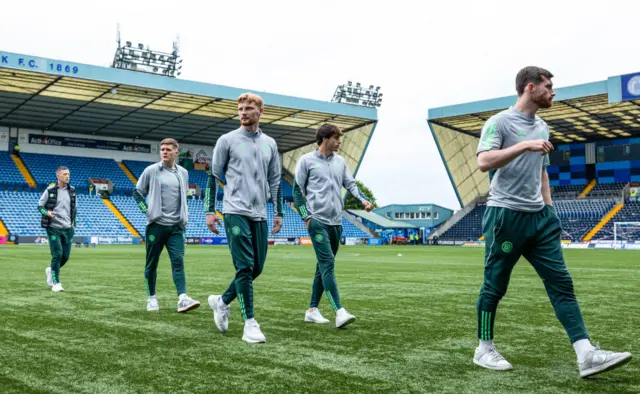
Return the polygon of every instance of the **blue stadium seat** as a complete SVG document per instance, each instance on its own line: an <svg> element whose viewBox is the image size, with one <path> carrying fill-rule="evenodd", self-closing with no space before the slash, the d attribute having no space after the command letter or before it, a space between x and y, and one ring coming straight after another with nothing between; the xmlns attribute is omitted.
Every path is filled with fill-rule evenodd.
<svg viewBox="0 0 640 394"><path fill-rule="evenodd" d="M80 187L88 187L88 178L110 179L118 190L131 190L135 186L113 159L69 156L22 153L21 156L25 164L30 171L37 184L44 185L57 181L55 171L57 167L64 166L69 168L71 176L70 184Z"/></svg>
<svg viewBox="0 0 640 394"><path fill-rule="evenodd" d="M7 185L21 184L19 185L25 184L25 180L13 161L9 153L5 151L0 151L0 166L3 170L2 175L2 183Z"/></svg>

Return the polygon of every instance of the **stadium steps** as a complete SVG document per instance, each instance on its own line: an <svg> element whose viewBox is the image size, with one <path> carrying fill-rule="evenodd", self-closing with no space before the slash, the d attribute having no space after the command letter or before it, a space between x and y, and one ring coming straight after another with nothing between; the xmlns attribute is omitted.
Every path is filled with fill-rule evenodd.
<svg viewBox="0 0 640 394"><path fill-rule="evenodd" d="M136 178L128 167L122 162L117 162L118 165L127 176L133 183L135 185L137 184L137 180Z"/></svg>
<svg viewBox="0 0 640 394"><path fill-rule="evenodd" d="M136 237L140 237L140 234L138 232L132 225L122 214L117 207L115 207L111 201L107 199L102 199L103 203L107 206L120 221L131 234Z"/></svg>
<svg viewBox="0 0 640 394"><path fill-rule="evenodd" d="M5 236L9 235L9 233L4 223L0 217L0 235L4 235Z"/></svg>
<svg viewBox="0 0 640 394"><path fill-rule="evenodd" d="M594 236L615 216L624 206L623 202L613 207L602 219L592 230L587 233L583 239L584 242L587 242L591 240L593 236Z"/></svg>
<svg viewBox="0 0 640 394"><path fill-rule="evenodd" d="M12 158L16 166L19 170L28 185L32 188L36 187L36 182L35 180L26 166L23 161L20 157L14 154L11 154L11 158Z"/></svg>
<svg viewBox="0 0 640 394"><path fill-rule="evenodd" d="M580 199L582 199L587 196L596 185L597 184L597 180L595 179L593 179L585 188L580 194L577 198Z"/></svg>

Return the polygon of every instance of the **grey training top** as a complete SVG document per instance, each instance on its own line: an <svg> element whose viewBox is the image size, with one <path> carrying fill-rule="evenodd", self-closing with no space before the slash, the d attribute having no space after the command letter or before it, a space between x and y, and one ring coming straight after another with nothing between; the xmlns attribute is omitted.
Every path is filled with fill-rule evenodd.
<svg viewBox="0 0 640 394"><path fill-rule="evenodd" d="M335 154L325 158L317 149L302 156L297 163L295 174L295 181L305 195L309 216L326 225L341 225L344 203L341 192L343 186L361 202L368 201L360 192L354 178L349 170L343 157Z"/></svg>
<svg viewBox="0 0 640 394"><path fill-rule="evenodd" d="M227 178L224 192L222 213L241 215L255 221L266 220L267 216L266 207L270 198L276 208L281 178L281 168L277 145L274 139L266 135L260 129L256 132L249 132L243 126L220 137L217 142L213 151L212 166L212 174L217 179L222 179L222 173Z"/></svg>
<svg viewBox="0 0 640 394"><path fill-rule="evenodd" d="M58 188L58 191L56 204L53 210L55 216L51 218L50 223L51 227L59 229L68 229L72 227L71 210L70 206L71 202L69 191L69 187L65 186L64 188ZM44 207L48 199L49 189L46 189L40 198L38 205ZM76 209L77 207L77 198L76 200Z"/></svg>
<svg viewBox="0 0 640 394"><path fill-rule="evenodd" d="M540 152L530 152L526 151L503 167L496 170L492 177L487 206L502 207L518 211L531 212L537 212L544 208L544 202L541 191L542 168L550 163L548 155L543 156ZM531 117L511 107L491 117L484 125L476 154L484 151L505 149L524 141L544 139L549 140L549 130L547 124L538 116Z"/></svg>

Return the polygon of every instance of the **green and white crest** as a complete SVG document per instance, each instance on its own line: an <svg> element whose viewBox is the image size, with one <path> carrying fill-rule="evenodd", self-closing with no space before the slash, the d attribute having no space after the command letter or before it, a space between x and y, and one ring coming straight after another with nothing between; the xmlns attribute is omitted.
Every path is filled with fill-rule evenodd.
<svg viewBox="0 0 640 394"><path fill-rule="evenodd" d="M237 226L233 226L231 230L232 234L235 236L239 235L241 231L239 227Z"/></svg>
<svg viewBox="0 0 640 394"><path fill-rule="evenodd" d="M317 243L322 242L324 238L323 235L318 233L319 234L316 234L314 238Z"/></svg>
<svg viewBox="0 0 640 394"><path fill-rule="evenodd" d="M513 245L510 241L507 241L503 242L501 247L504 253L510 253L513 249Z"/></svg>
<svg viewBox="0 0 640 394"><path fill-rule="evenodd" d="M56 235L52 235L51 237L51 241L53 241L57 240L57 236Z"/></svg>
<svg viewBox="0 0 640 394"><path fill-rule="evenodd" d="M155 237L153 234L151 236L150 234L148 238L149 242L153 242L155 241Z"/></svg>

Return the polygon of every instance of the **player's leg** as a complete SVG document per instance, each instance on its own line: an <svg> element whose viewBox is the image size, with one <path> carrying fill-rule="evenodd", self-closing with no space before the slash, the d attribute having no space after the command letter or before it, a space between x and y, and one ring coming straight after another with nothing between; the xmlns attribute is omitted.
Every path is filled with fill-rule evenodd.
<svg viewBox="0 0 640 394"><path fill-rule="evenodd" d="M69 260L72 248L74 232L73 228L61 231L62 255L60 265L61 269L67 262Z"/></svg>
<svg viewBox="0 0 640 394"><path fill-rule="evenodd" d="M268 249L268 226L266 221L249 221L251 232L251 245L253 249L253 271L251 285L248 289L249 291L247 299L250 301L245 303L246 315L243 340L252 343L261 343L267 341L261 330L260 326L254 318L254 312L253 301L254 299L252 283L263 271Z"/></svg>
<svg viewBox="0 0 640 394"><path fill-rule="evenodd" d="M338 294L337 281L335 278L335 260L339 247L342 234L342 225L336 226L328 226L327 231L329 235L329 241L333 258L331 268L331 274L336 285L335 290L336 294ZM345 308L341 306L336 312L336 327L342 328L355 321L356 317L348 312L347 312Z"/></svg>
<svg viewBox="0 0 640 394"><path fill-rule="evenodd" d="M222 296L215 295L209 296L209 303L214 312L214 318L216 325L220 331L224 332L228 330L229 304L237 297L239 302L242 317L245 321L250 318L253 318L252 282L254 266L254 259L250 221L247 217L239 215L227 214L223 216L228 239L228 243L236 273L234 278L225 292ZM251 305L250 314L247 313L247 304Z"/></svg>
<svg viewBox="0 0 640 394"><path fill-rule="evenodd" d="M562 230L560 220L557 216L553 207L547 205L537 216L536 231L537 235L535 244L525 255L543 281L546 290L554 309L556 316L563 326L576 351L581 376L585 377L613 369L626 363L632 358L630 353L617 353L602 351L592 346L587 333L579 305L575 296L573 282L566 266L560 240Z"/></svg>
<svg viewBox="0 0 640 394"><path fill-rule="evenodd" d="M316 267L312 287L311 297L309 307L305 313L305 317L304 321L316 323L329 323L329 320L323 317L320 313L318 308L324 289L322 278L322 273L318 259L319 259L315 244L313 241L315 224L316 223L315 219L310 219L308 227L308 231L314 247L314 252L316 256Z"/></svg>
<svg viewBox="0 0 640 394"><path fill-rule="evenodd" d="M477 303L477 334L480 344L475 353L474 363L490 369L503 370L513 369L511 365L498 353L493 342L496 313L499 302L506 293L509 284L511 273L521 254L521 250L525 244L527 236L524 232L526 225L525 215L505 208L487 207L483 219L483 233L485 241L484 280Z"/></svg>
<svg viewBox="0 0 640 394"><path fill-rule="evenodd" d="M50 267L52 283L52 291L56 292L63 291L62 287L60 284L60 266L62 258L63 252L61 237L61 231L50 226L47 230L48 240L51 256L51 260Z"/></svg>
<svg viewBox="0 0 640 394"><path fill-rule="evenodd" d="M190 310L198 308L200 305L199 301L191 299L187 294L186 277L184 270L184 241L185 237L184 230L179 225L169 226L167 236L166 247L171 263L172 275L179 299L177 308L178 312L186 312Z"/></svg>
<svg viewBox="0 0 640 394"><path fill-rule="evenodd" d="M154 223L152 223L146 226L146 260L144 274L148 298L147 303L147 311L155 311L159 309L156 294L156 282L158 262L167 238L165 229L167 227Z"/></svg>

